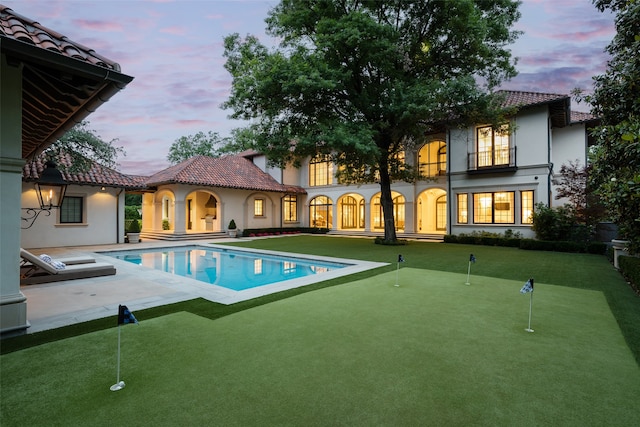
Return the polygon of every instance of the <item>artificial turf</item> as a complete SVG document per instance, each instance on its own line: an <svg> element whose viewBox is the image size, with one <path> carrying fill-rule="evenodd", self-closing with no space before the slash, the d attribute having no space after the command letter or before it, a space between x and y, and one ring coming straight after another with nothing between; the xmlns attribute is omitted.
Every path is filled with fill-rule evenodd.
<svg viewBox="0 0 640 427"><path fill-rule="evenodd" d="M2 425L188 425L581 425L640 425L640 414L636 409L640 388L640 371L617 323L604 292L536 281L532 321L533 333L527 333L530 294L519 294L524 281L475 275L466 287L466 272L455 273L411 267L408 262L400 269L278 300L212 320L185 311L147 319L144 312L137 313L141 325L122 326L121 378L128 384L122 391L112 392L108 389L116 380L117 328L110 328L2 355Z"/></svg>

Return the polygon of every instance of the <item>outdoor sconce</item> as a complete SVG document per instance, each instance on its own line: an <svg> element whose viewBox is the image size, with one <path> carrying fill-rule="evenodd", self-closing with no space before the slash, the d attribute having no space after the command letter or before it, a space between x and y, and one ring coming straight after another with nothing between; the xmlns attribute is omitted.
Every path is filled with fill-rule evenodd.
<svg viewBox="0 0 640 427"><path fill-rule="evenodd" d="M67 186L66 182L63 178L61 172L56 168L56 164L52 161L47 161L45 168L36 182L35 187L39 203L39 208L23 208L28 216L20 218L27 224L21 229L29 229L35 222L40 213L45 212L48 217L51 213L51 209L59 208L62 204Z"/></svg>

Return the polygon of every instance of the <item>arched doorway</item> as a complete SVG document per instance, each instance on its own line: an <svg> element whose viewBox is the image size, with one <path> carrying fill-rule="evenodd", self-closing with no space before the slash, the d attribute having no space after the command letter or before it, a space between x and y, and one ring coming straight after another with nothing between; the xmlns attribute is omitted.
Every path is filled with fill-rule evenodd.
<svg viewBox="0 0 640 427"><path fill-rule="evenodd" d="M446 191L439 188L432 188L421 192L417 199L417 232L429 234L445 234L447 227L447 200Z"/></svg>
<svg viewBox="0 0 640 427"><path fill-rule="evenodd" d="M310 201L309 208L310 227L327 228L332 229L333 217L332 218L333 211L333 202L329 197L323 196L317 196Z"/></svg>
<svg viewBox="0 0 640 427"><path fill-rule="evenodd" d="M405 225L405 199L403 195L392 190L393 210L395 226L396 231L404 231ZM381 195L378 192L372 199L371 215L372 231L384 231L384 217L380 199Z"/></svg>
<svg viewBox="0 0 640 427"><path fill-rule="evenodd" d="M198 190L188 194L185 199L185 227L187 232L201 233L204 232L218 232L222 230L219 208L221 202L214 193L208 191Z"/></svg>

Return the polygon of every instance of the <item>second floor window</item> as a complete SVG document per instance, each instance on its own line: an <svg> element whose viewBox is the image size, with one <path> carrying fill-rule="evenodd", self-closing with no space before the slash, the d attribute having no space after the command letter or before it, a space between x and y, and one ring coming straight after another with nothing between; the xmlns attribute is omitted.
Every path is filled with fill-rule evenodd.
<svg viewBox="0 0 640 427"><path fill-rule="evenodd" d="M509 133L508 127L505 125L496 129L490 126L481 127L477 129L477 167L483 167L510 165L510 156Z"/></svg>
<svg viewBox="0 0 640 427"><path fill-rule="evenodd" d="M333 184L333 163L328 161L324 158L318 158L311 161L309 165L309 186L318 186L329 185Z"/></svg>
<svg viewBox="0 0 640 427"><path fill-rule="evenodd" d="M420 175L424 177L432 177L446 174L446 157L447 153L445 141L433 141L426 144L420 149L418 156Z"/></svg>

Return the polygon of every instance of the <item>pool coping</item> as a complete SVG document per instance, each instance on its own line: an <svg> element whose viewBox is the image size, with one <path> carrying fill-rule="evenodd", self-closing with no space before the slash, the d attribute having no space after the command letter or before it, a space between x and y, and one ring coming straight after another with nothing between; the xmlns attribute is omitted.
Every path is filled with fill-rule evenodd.
<svg viewBox="0 0 640 427"><path fill-rule="evenodd" d="M316 261L342 264L346 265L341 268L317 274L287 280L238 291L183 276L178 276L148 267L137 265L138 267L174 277L179 282L180 290L188 290L207 300L227 305L275 293L337 278L388 265L388 263L373 262L360 260L311 255L289 252L258 249L208 243L192 243L186 244L160 246L153 248L144 248L155 250L165 248L190 247L194 246L224 250L293 258L310 261ZM96 253L109 256L109 252L124 252L134 249L104 250ZM112 258L118 262L129 262Z"/></svg>

